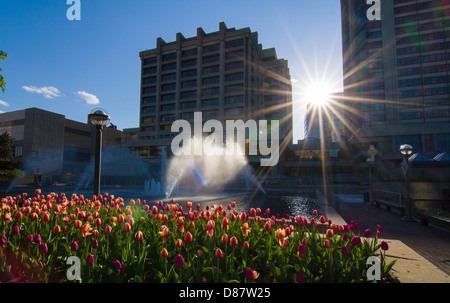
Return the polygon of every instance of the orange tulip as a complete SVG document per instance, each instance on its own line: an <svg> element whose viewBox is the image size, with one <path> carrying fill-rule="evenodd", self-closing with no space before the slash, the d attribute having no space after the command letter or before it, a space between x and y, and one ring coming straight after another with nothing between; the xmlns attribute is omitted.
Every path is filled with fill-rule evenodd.
<svg viewBox="0 0 450 303"><path fill-rule="evenodd" d="M79 228L81 228L82 224L83 223L79 220L75 220L74 223L74 227L78 229Z"/></svg>
<svg viewBox="0 0 450 303"><path fill-rule="evenodd" d="M83 238L84 237L91 234L90 232L92 229L89 223L88 223L84 225L82 229L83 234Z"/></svg>
<svg viewBox="0 0 450 303"><path fill-rule="evenodd" d="M165 243L167 238L170 236L170 230L166 227L168 226L162 225L160 228L160 232L159 230L158 234L163 237L163 242Z"/></svg>

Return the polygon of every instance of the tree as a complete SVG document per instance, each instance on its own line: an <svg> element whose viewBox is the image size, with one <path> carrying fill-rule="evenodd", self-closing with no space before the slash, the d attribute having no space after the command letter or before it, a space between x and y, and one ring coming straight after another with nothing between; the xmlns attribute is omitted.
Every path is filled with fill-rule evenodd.
<svg viewBox="0 0 450 303"><path fill-rule="evenodd" d="M3 75L0 74L0 89L1 87L3 94L5 90L5 86L6 82L5 83ZM0 59L3 60L7 59L8 58L8 54L2 51L0 51ZM2 71L1 67L0 69L0 73Z"/></svg>
<svg viewBox="0 0 450 303"><path fill-rule="evenodd" d="M6 161L10 161L11 159L14 155L14 148L12 144L14 143L14 139L8 132L4 132L0 134L0 160Z"/></svg>

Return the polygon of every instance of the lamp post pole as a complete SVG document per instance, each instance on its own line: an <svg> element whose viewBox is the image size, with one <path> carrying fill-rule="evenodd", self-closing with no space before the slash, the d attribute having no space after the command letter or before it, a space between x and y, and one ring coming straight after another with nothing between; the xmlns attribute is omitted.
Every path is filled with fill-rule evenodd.
<svg viewBox="0 0 450 303"><path fill-rule="evenodd" d="M408 175L409 168L408 161L408 157L413 151L413 149L411 145L405 144L400 146L400 151L404 157L402 165L402 169L405 176L405 215L402 219L405 221L414 221L414 220L412 216L412 201L410 196L409 185L409 173Z"/></svg>
<svg viewBox="0 0 450 303"><path fill-rule="evenodd" d="M94 189L93 194L97 197L100 193L100 189L101 167L101 161L102 139L102 127L98 125L96 127L96 134L95 153L95 157L94 178Z"/></svg>
<svg viewBox="0 0 450 303"><path fill-rule="evenodd" d="M108 124L110 120L110 116L106 112L105 110L101 109L94 109L88 116L90 121L96 128L95 151L95 155L94 178L94 182L93 195L97 196L100 195L100 189L101 167L101 163L102 141L102 129Z"/></svg>

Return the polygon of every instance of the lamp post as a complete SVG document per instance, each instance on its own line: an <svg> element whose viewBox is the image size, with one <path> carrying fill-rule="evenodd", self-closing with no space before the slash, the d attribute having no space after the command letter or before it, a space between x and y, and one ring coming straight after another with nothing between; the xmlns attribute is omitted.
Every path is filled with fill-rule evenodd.
<svg viewBox="0 0 450 303"><path fill-rule="evenodd" d="M101 161L102 139L102 131L103 127L107 126L110 121L110 117L105 110L98 108L92 111L88 116L89 121L96 127L96 132L95 155L94 178L94 185L93 194L97 197L100 193L100 187L101 165Z"/></svg>
<svg viewBox="0 0 450 303"><path fill-rule="evenodd" d="M405 221L413 221L412 214L412 202L410 197L409 188L408 166L408 156L412 154L413 150L412 146L408 144L404 144L400 146L400 151L404 157L401 167L403 172L405 176L406 184L405 208L405 215L402 219Z"/></svg>

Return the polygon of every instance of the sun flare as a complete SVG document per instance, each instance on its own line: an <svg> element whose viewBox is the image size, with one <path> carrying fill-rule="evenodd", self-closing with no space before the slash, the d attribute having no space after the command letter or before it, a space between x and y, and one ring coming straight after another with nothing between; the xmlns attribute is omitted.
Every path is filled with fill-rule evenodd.
<svg viewBox="0 0 450 303"><path fill-rule="evenodd" d="M310 84L307 88L306 86L304 96L306 102L309 104L316 106L323 106L327 105L330 100L332 94L332 90L331 86L326 83L318 82Z"/></svg>

